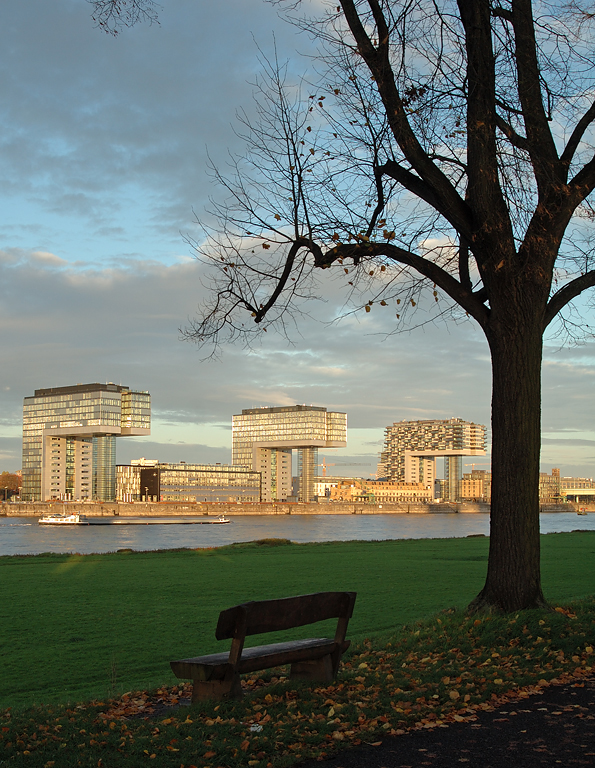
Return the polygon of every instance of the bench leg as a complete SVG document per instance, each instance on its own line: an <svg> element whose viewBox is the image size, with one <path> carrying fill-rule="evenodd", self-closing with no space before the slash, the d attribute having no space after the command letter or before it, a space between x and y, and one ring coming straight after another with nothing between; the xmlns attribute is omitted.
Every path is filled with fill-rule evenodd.
<svg viewBox="0 0 595 768"><path fill-rule="evenodd" d="M209 681L204 682L195 680L193 685L192 698L192 705L198 701L209 700L240 699L243 697L239 675L236 675L229 679Z"/></svg>
<svg viewBox="0 0 595 768"><path fill-rule="evenodd" d="M291 665L290 674L290 679L296 679L325 682L332 682L334 676L332 659L331 655L327 655L319 659L296 662Z"/></svg>

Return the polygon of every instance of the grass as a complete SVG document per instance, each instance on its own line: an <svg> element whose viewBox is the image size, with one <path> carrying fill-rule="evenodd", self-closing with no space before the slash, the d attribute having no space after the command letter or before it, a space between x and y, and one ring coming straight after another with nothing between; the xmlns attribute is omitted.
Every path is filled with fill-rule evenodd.
<svg viewBox="0 0 595 768"><path fill-rule="evenodd" d="M481 587L485 574L488 540L484 538L463 539L372 542L342 542L300 545L270 540L215 549L93 555L48 555L0 558L0 707L75 702L117 695L125 691L151 688L174 683L168 660L222 649L213 636L219 610L239 602L333 589L358 591L358 597L348 636L356 639L379 634L430 616L447 607L464 608ZM593 590L595 533L552 534L542 537L544 591L550 600L559 602L586 596ZM312 631L306 627L300 633L305 637Z"/></svg>
<svg viewBox="0 0 595 768"><path fill-rule="evenodd" d="M462 611L450 610L401 630L361 641L346 658L336 682L326 688L293 684L275 670L263 679L247 679L245 699L218 704L209 702L162 713L158 720L134 717L149 698L146 692L129 693L114 702L93 702L75 707L47 706L16 712L4 711L0 734L0 764L33 768L72 768L80 766L131 768L150 765L168 768L284 768L306 758L324 758L351 744L380 743L385 735L401 735L408 730L445 727L454 721L476 721L478 711L509 701L509 708L523 707L523 699L553 681L575 680L578 686L584 676L593 674L595 623L595 601L592 597L553 611L526 611L507 616L477 615L469 617ZM158 689L153 698L175 700L185 691L177 685L173 690Z"/></svg>

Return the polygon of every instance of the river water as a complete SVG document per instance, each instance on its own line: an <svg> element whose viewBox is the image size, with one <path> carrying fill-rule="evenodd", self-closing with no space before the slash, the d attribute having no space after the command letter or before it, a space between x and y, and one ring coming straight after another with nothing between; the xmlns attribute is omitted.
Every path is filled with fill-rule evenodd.
<svg viewBox="0 0 595 768"><path fill-rule="evenodd" d="M29 555L47 552L60 553L103 553L128 548L138 551L180 548L206 548L266 538L285 538L298 543L343 540L375 540L441 538L455 538L489 533L489 516L485 514L325 515L234 516L228 525L213 525L170 524L162 525L123 525L56 527L39 526L36 518L0 518L0 555ZM540 526L542 533L582 530L595 530L595 512L582 516L569 513L541 513Z"/></svg>

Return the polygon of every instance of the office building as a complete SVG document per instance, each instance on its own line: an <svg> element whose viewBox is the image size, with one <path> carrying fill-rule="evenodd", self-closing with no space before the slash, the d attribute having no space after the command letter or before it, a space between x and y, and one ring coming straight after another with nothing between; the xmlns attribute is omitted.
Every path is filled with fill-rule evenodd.
<svg viewBox="0 0 595 768"><path fill-rule="evenodd" d="M117 465L116 470L117 500L124 502L146 501L159 502L259 502L261 495L261 474L234 466L217 464L213 465L178 463L162 463L140 459L128 465Z"/></svg>
<svg viewBox="0 0 595 768"><path fill-rule="evenodd" d="M579 503L591 503L595 502L595 481L591 478L571 477L565 476L560 478L560 495L563 500ZM556 472L553 468L552 475Z"/></svg>
<svg viewBox="0 0 595 768"><path fill-rule="evenodd" d="M459 484L462 477L462 457L485 455L486 437L485 426L464 421L458 418L453 418L448 420L425 420L396 422L385 429L385 444L382 452L378 469L378 478L399 482L422 483L425 488L433 490L436 477L436 457L445 457L445 481L444 486L445 500L456 501L459 497Z"/></svg>
<svg viewBox="0 0 595 768"><path fill-rule="evenodd" d="M55 499L89 501L111 501L115 499L116 436L145 436L150 434L150 396L148 392L138 392L121 385L95 383L35 390L34 396L24 398L23 415L23 487L21 496L24 501L43 501Z"/></svg>
<svg viewBox="0 0 595 768"><path fill-rule="evenodd" d="M241 414L232 416L232 464L262 473L262 501L286 500L292 493L292 450L297 450L297 473L299 478L298 501L308 502L314 499L315 491L314 486L318 463L318 448L346 447L347 418L345 413L329 412L323 407L297 405L285 407L268 407L244 409Z"/></svg>

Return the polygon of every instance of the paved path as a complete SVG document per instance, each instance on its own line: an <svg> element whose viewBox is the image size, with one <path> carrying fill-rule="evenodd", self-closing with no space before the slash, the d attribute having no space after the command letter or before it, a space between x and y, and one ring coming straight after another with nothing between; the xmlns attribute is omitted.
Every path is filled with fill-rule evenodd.
<svg viewBox="0 0 595 768"><path fill-rule="evenodd" d="M433 768L531 768L566 766L595 766L595 677L564 685L547 687L543 692L522 700L507 704L492 712L479 712L477 721L472 723L454 723L445 728L410 732L402 736L384 738L378 747L363 745L349 749L323 762L314 760L300 763L296 768L419 768L424 765Z"/></svg>

